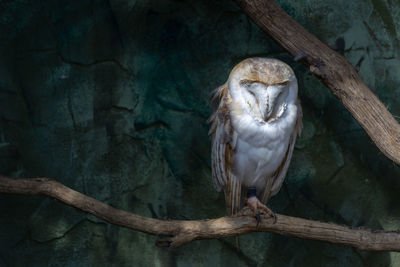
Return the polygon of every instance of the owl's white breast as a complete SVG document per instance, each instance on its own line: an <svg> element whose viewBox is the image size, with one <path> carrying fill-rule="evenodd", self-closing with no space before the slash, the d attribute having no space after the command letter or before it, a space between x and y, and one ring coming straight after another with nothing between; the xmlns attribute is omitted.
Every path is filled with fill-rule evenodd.
<svg viewBox="0 0 400 267"><path fill-rule="evenodd" d="M237 142L235 148L235 153L233 159L233 172L238 179L247 186L255 186L261 190L265 188L266 179L275 172L282 162L287 150L290 138L296 123L297 115L297 106L293 103L289 103L285 112L282 117L275 121L270 123L261 123L250 116L246 113L235 112L231 113L232 126L237 136Z"/></svg>

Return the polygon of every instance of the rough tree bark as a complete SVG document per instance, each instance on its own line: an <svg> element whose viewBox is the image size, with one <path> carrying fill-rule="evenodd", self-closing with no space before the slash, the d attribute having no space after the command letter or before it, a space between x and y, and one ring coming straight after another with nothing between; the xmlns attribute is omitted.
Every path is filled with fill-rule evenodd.
<svg viewBox="0 0 400 267"><path fill-rule="evenodd" d="M371 91L362 80L355 69L344 57L327 46L307 31L287 14L279 5L272 0L234 0L252 20L298 60L308 66L311 72L317 76L338 98L360 124L380 150L389 158L400 166L400 126L383 104Z"/></svg>
<svg viewBox="0 0 400 267"><path fill-rule="evenodd" d="M244 234L252 232L268 232L321 241L354 247L362 250L385 251L400 251L400 232L394 231L374 231L366 229L354 228L321 222L286 216L278 214L277 224L273 224L272 218L263 216L260 225L256 226L256 221L252 216L244 215L233 217L224 217L216 219L179 221L175 220L162 220L145 217L114 208L108 205L71 189L53 180L46 178L16 179L0 176L0 193L31 195L43 195L52 197L87 213L91 214L112 224L154 235L167 236L156 243L160 246L175 248L195 240L208 239L213 239Z"/></svg>

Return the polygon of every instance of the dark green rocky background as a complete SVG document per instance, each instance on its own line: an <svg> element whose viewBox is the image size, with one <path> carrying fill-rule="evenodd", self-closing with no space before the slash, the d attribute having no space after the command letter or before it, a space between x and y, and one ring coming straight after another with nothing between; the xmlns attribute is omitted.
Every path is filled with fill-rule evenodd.
<svg viewBox="0 0 400 267"><path fill-rule="evenodd" d="M81 192L119 208L142 215L168 219L196 219L223 216L225 211L223 195L214 191L211 180L210 153L207 118L211 113L209 93L226 80L231 68L242 59L253 56L277 57L290 64L298 76L305 126L302 138L297 143L289 173L279 194L269 204L277 213L349 225L391 230L400 229L400 170L377 150L369 138L336 98L304 67L293 62L292 57L255 26L232 1L209 1L175 0L166 1L102 0L15 1L1 0L0 5L0 173L21 177L51 177ZM256 233L240 237L242 253L236 252L231 239L198 241L172 251L155 247L156 237L110 225L49 198L0 195L0 266L289 266L400 266L400 253L368 253L345 247L270 234ZM320 0L282 1L278 3L309 31L342 53L355 65L363 58L359 73L393 114L400 117L400 64L399 60L400 16L400 2L391 0L324 1Z"/></svg>

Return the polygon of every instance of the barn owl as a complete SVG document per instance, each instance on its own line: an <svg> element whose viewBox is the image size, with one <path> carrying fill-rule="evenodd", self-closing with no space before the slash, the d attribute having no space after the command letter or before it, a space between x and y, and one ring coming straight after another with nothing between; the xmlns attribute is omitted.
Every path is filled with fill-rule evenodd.
<svg viewBox="0 0 400 267"><path fill-rule="evenodd" d="M302 112L298 97L298 87L296 78L292 69L285 63L276 59L264 58L247 58L233 68L226 83L215 90L214 96L219 102L217 109L209 119L211 123L210 134L212 138L212 174L215 186L218 191L224 191L228 214L235 214L245 205L249 206L257 220L257 225L260 221L259 209L272 217L276 223L276 216L266 205L269 198L277 193L282 186L293 152L295 142L302 129ZM243 198L245 193L248 198Z"/></svg>

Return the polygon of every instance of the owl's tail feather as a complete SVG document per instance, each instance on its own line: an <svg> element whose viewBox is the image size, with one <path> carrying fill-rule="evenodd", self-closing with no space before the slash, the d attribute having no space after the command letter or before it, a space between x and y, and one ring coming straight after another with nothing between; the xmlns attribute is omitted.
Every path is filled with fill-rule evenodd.
<svg viewBox="0 0 400 267"><path fill-rule="evenodd" d="M242 188L240 181L233 176L229 175L228 177L229 183L227 183L224 189L225 198L228 217L234 215L238 213L241 207L241 186Z"/></svg>
<svg viewBox="0 0 400 267"><path fill-rule="evenodd" d="M228 217L234 215L238 213L241 207L241 196L242 186L240 182L236 179L229 179L230 178L234 178L230 176L228 178L230 182L226 185L224 190L226 203ZM235 241L234 245L238 253L240 251L240 247L239 236L235 236Z"/></svg>

